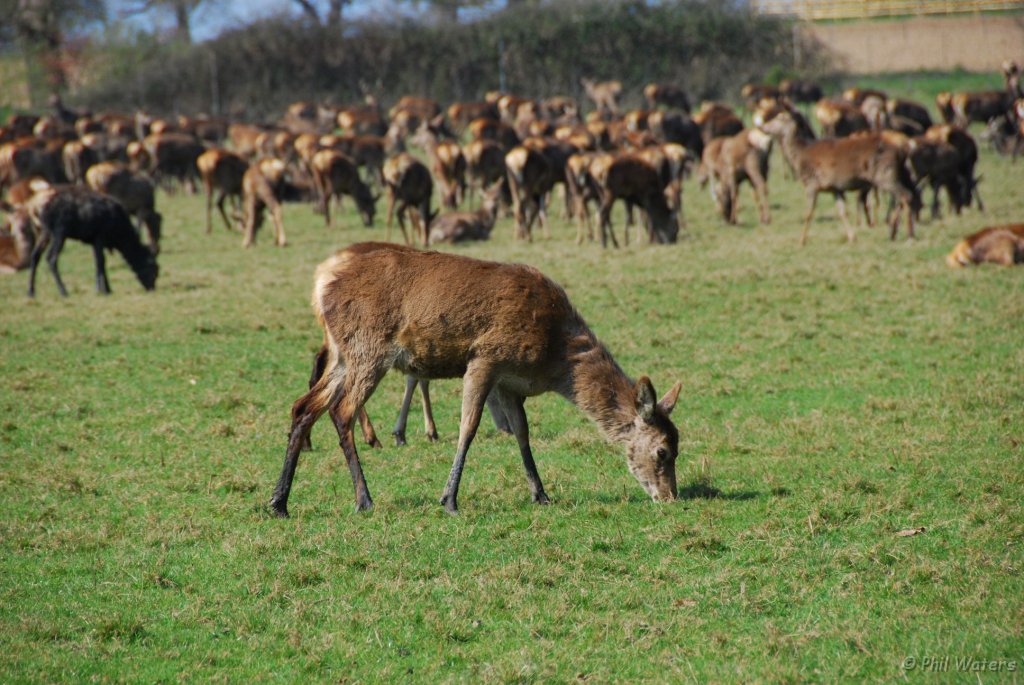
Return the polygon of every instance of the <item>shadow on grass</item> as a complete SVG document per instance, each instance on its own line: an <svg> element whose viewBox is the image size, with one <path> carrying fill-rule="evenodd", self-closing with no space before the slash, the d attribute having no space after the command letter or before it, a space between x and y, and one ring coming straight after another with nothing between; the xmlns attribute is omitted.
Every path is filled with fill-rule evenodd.
<svg viewBox="0 0 1024 685"><path fill-rule="evenodd" d="M692 481L688 484L678 488L678 499L682 500L705 499L720 499L734 501L742 501L754 499L761 496L762 492L747 490L743 490L731 492L724 492L706 480L699 479Z"/></svg>

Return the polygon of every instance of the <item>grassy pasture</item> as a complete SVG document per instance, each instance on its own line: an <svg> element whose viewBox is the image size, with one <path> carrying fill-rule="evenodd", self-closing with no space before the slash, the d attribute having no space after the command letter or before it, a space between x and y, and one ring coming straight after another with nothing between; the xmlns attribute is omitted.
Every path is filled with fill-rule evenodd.
<svg viewBox="0 0 1024 685"><path fill-rule="evenodd" d="M552 239L517 245L504 219L490 243L454 249L474 257L529 262L557 280L631 375L649 374L661 393L680 378L680 503L653 505L584 415L553 395L528 401L535 452L552 506L532 506L513 439L498 435L486 420L469 456L457 517L446 516L437 502L454 452L460 399L458 380L434 384L440 443L426 443L413 410L409 447L361 451L376 511L355 515L349 477L329 423L314 429L314 452L302 456L286 522L262 513L281 466L291 402L303 392L320 334L307 306L313 267L331 251L352 241L382 238L382 228L362 229L348 202L343 227L329 232L307 206L285 208L290 248L273 249L266 228L250 251L220 226L204 235L202 197L161 197L166 239L157 291L144 294L118 256L109 260L113 297L94 295L91 250L69 243L60 265L72 296L61 301L44 266L35 302L25 298L26 274L0 279L0 496L0 680L7 682L524 682L893 681L1017 681L1024 666L1024 269L948 270L942 258L960 236L990 223L1022 219L1024 168L983 153L986 210L921 224L918 241L889 243L879 228L863 230L849 246L825 197L806 249L797 248L803 194L775 163L771 184L773 224L758 226L748 188L743 190L740 227L721 226L705 193L686 185L687 236L673 247L632 246L615 252L573 243L575 229L555 217ZM392 374L367 407L385 438L396 414L403 381ZM1014 660L1016 672L955 672L956 657ZM946 674L921 673L924 658L952 656ZM894 534L916 526L926 531L908 538ZM906 656L918 659L916 671L901 669Z"/></svg>

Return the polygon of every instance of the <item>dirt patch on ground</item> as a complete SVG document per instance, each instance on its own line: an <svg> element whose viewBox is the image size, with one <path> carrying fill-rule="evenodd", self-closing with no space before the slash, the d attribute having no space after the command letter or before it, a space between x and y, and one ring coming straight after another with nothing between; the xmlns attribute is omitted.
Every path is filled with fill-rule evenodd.
<svg viewBox="0 0 1024 685"><path fill-rule="evenodd" d="M961 68L971 71L998 71L1002 62L1008 59L1024 62L1024 15L977 16L912 18L905 20L875 21L829 24L807 24L804 28L805 35L821 43L835 55L837 66L851 73L876 73L927 70L949 70Z"/></svg>

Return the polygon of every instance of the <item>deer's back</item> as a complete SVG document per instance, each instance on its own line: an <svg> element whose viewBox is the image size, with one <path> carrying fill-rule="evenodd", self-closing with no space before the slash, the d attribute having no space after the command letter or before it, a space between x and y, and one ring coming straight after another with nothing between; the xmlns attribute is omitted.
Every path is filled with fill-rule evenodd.
<svg viewBox="0 0 1024 685"><path fill-rule="evenodd" d="M460 376L472 359L485 359L509 373L525 373L555 365L565 356L566 331L585 327L562 289L532 267L482 261L460 256L429 252L380 250L362 253L357 249L341 252L318 269L314 297L328 333L347 361L352 356L387 357L390 364L425 379Z"/></svg>

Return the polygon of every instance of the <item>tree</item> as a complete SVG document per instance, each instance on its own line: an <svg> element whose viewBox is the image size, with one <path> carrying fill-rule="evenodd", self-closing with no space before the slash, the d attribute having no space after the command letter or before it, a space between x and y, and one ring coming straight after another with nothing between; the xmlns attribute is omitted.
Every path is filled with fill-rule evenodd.
<svg viewBox="0 0 1024 685"><path fill-rule="evenodd" d="M331 27L337 27L341 25L342 19L342 15L344 7L351 4L353 0L328 0L326 13L322 21L319 7L320 3L313 0L293 0L300 8L305 15L316 24Z"/></svg>
<svg viewBox="0 0 1024 685"><path fill-rule="evenodd" d="M20 43L31 73L41 69L47 87L52 93L66 89L68 82L68 70L71 61L65 52L66 38L69 33L74 33L106 18L104 0L1 0L0 5L0 36Z"/></svg>
<svg viewBox="0 0 1024 685"><path fill-rule="evenodd" d="M124 10L125 16L139 15L155 11L169 12L173 15L175 23L174 39L188 44L192 42L191 20L194 13L202 4L207 4L213 0L139 0Z"/></svg>

